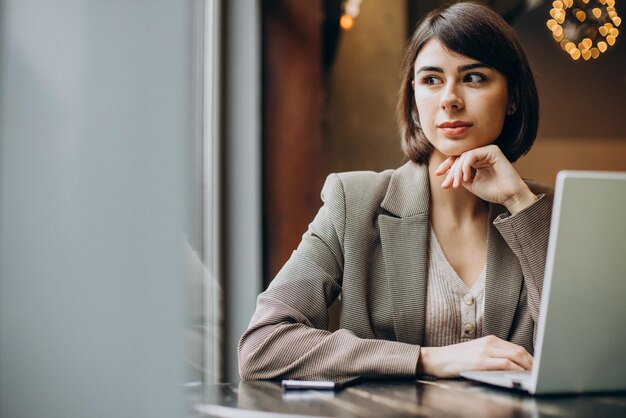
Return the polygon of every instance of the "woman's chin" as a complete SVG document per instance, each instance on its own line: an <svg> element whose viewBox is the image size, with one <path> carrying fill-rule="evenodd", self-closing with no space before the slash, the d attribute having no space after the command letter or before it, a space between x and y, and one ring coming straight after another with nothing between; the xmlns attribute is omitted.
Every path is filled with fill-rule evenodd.
<svg viewBox="0 0 626 418"><path fill-rule="evenodd" d="M439 153L443 155L445 158L454 157L458 157L464 152L468 150L463 147L458 147L454 146L456 147L445 147L441 149L439 149Z"/></svg>
<svg viewBox="0 0 626 418"><path fill-rule="evenodd" d="M465 152L469 151L483 145L479 144L469 144L466 142L462 143L460 142L446 144L443 146L438 148L438 151L447 158L450 157L458 157Z"/></svg>

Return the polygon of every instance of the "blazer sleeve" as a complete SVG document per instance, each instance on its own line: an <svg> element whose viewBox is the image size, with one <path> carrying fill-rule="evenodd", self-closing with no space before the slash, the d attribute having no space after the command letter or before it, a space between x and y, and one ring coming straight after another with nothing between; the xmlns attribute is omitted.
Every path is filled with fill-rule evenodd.
<svg viewBox="0 0 626 418"><path fill-rule="evenodd" d="M494 220L494 224L519 261L523 275L528 297L527 301L530 314L534 324L533 342L535 341L543 286L550 227L552 204L551 193L540 194L538 201L512 216L507 212L499 216Z"/></svg>
<svg viewBox="0 0 626 418"><path fill-rule="evenodd" d="M334 332L328 332L328 308L341 292L343 269L343 243L346 219L346 205L342 182L338 175L329 175L321 194L324 204L309 227L298 247L265 292L258 296L256 310L247 329L240 340L238 348L239 370L242 380L286 378L315 379L332 379L356 377L414 376L419 352L418 346L392 341L360 338L350 330L340 329Z"/></svg>

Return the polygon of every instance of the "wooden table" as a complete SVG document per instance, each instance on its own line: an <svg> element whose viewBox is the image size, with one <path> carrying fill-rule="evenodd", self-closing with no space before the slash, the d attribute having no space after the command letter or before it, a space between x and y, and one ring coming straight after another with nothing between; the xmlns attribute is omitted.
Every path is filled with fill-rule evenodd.
<svg viewBox="0 0 626 418"><path fill-rule="evenodd" d="M524 393L495 388L463 380L369 381L360 383L337 392L317 391L312 390L284 392L277 382L246 382L208 386L192 400L197 416L258 418L279 417L405 417L609 417L626 417L626 393L532 397Z"/></svg>

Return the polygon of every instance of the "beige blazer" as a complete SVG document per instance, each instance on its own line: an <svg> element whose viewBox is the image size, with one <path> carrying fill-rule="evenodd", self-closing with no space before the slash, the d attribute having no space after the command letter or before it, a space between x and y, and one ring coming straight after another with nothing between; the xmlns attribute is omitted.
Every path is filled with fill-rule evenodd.
<svg viewBox="0 0 626 418"><path fill-rule="evenodd" d="M368 378L414 376L424 332L429 239L429 185L427 167L410 162L398 169L381 172L352 172L329 175L321 192L324 204L309 227L297 249L267 289L258 297L256 310L246 331L241 338L238 349L240 374L243 380L282 378L332 379L359 376ZM520 345L532 353L542 287L551 212L551 190L529 182L529 187L541 198L534 204L512 217L502 206L490 204L487 266L485 288L484 335L494 335ZM328 308L339 295L342 300L340 330L328 332Z"/></svg>

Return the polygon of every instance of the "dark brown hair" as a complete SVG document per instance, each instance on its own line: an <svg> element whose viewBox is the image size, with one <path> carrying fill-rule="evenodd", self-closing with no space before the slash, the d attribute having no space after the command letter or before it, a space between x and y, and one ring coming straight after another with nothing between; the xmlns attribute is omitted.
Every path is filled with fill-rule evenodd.
<svg viewBox="0 0 626 418"><path fill-rule="evenodd" d="M403 151L408 158L418 163L426 163L433 150L432 146L422 131L415 102L412 84L414 77L414 63L422 47L431 39L436 39L450 51L475 59L497 70L506 76L508 85L509 101L515 105L516 111L511 115L506 116L502 131L494 143L498 145L509 161L513 162L529 151L536 137L539 118L539 109L538 96L533 76L525 53L514 31L501 16L486 6L472 2L460 2L445 8L434 10L424 17L409 41L402 66L400 93L397 109Z"/></svg>

